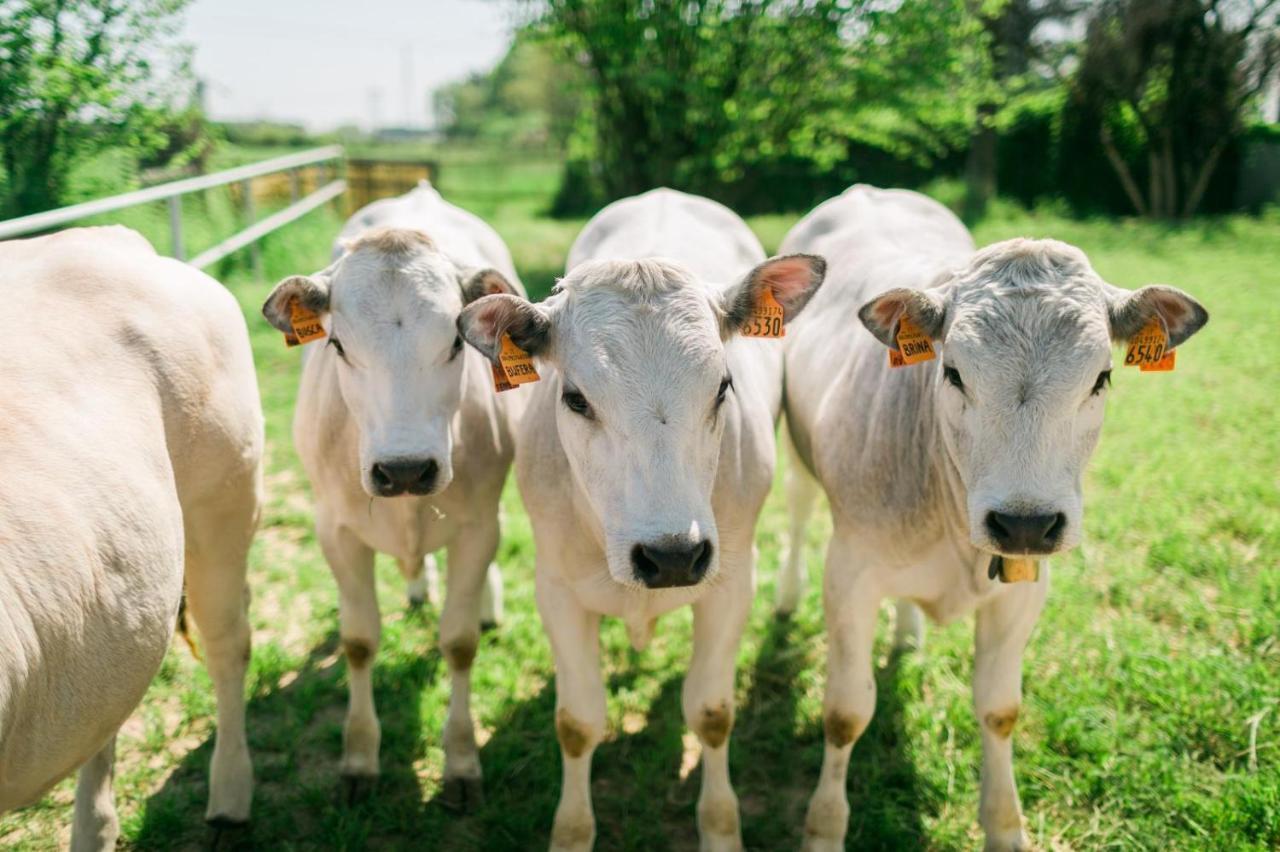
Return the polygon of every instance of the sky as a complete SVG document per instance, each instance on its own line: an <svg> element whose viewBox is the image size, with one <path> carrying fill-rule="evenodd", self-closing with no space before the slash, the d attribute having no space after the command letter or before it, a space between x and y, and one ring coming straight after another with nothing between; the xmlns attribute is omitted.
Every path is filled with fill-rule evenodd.
<svg viewBox="0 0 1280 852"><path fill-rule="evenodd" d="M230 0L195 0L186 11L182 40L194 47L193 65L197 76L206 83L205 103L214 120L269 119L303 124L312 130L328 130L344 124L371 126L431 124L429 91L442 84L492 67L505 52L513 32L514 4L500 0Z"/></svg>

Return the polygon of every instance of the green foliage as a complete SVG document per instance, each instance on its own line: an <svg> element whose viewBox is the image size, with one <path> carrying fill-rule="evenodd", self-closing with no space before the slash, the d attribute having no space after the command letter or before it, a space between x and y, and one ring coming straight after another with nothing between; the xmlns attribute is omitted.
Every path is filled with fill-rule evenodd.
<svg viewBox="0 0 1280 852"><path fill-rule="evenodd" d="M178 14L189 0L0 0L0 150L3 181L0 185L0 216L26 214L53 207L64 201L68 177L78 161L108 148L126 147L144 158L172 144L164 129L176 97L187 91L187 52L171 43L179 24Z"/></svg>

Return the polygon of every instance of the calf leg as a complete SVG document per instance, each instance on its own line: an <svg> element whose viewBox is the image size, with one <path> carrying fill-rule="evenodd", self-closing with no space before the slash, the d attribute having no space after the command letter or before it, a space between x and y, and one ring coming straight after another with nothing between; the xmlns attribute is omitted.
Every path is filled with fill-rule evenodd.
<svg viewBox="0 0 1280 852"><path fill-rule="evenodd" d="M419 562L412 564L398 559L400 569L407 582L407 592L409 607L414 608L420 607L425 603L429 603L433 606L439 606L440 599L439 586L439 574L436 560L433 554L428 554Z"/></svg>
<svg viewBox="0 0 1280 852"><path fill-rule="evenodd" d="M702 748L702 780L697 809L700 844L702 850L742 850L738 801L730 782L728 761L729 741L734 719L734 679L736 659L741 637L749 612L754 590L754 558L749 542L744 550L731 556L727 551L721 558L721 570L725 572L725 581L719 588L694 605L694 629L693 658L683 685L682 702L686 724L698 735Z"/></svg>
<svg viewBox="0 0 1280 852"><path fill-rule="evenodd" d="M784 442L789 455L785 475L786 494L789 513L789 523L786 554L779 573L776 591L775 610L778 617L785 618L794 612L804 594L807 583L807 573L804 555L805 533L819 494L819 484L805 468L788 435Z"/></svg>
<svg viewBox="0 0 1280 852"><path fill-rule="evenodd" d="M448 549L446 597L440 623L440 646L449 668L451 679L451 694L444 730L445 757L443 802L456 810L472 811L483 803L482 776L470 707L471 669L479 639L481 600L490 563L497 550L499 533L496 517L486 522L463 528Z"/></svg>
<svg viewBox="0 0 1280 852"><path fill-rule="evenodd" d="M119 825L113 799L112 786L115 751L115 734L79 771L75 795L74 816L70 852L97 852L114 849L119 833Z"/></svg>
<svg viewBox="0 0 1280 852"><path fill-rule="evenodd" d="M902 652L913 650L922 650L924 643L924 619L919 607L909 600L899 599L895 605L895 613L893 646L895 651Z"/></svg>
<svg viewBox="0 0 1280 852"><path fill-rule="evenodd" d="M554 819L550 847L553 852L584 852L591 849L596 835L590 792L590 769L593 752L604 735L606 719L605 693L600 670L599 639L599 615L583 608L565 585L557 580L547 578L540 566L536 578L536 596L539 612L553 651L556 667L556 732L562 755L562 790Z"/></svg>
<svg viewBox="0 0 1280 852"><path fill-rule="evenodd" d="M872 649L878 606L882 596L875 577L874 566L855 556L851 541L837 534L831 539L824 574L824 606L828 637L827 685L824 701L824 758L819 783L810 801L806 818L804 845L805 850L843 850L849 815L846 787L848 764L854 744L870 722L875 707L876 689L872 666Z"/></svg>
<svg viewBox="0 0 1280 852"><path fill-rule="evenodd" d="M372 671L380 637L380 619L373 570L375 553L346 527L333 527L321 521L317 528L322 549L338 586L339 598L340 636L348 667L349 705L344 730L344 751L340 767L349 800L365 792L379 772L380 725L377 718L372 689Z"/></svg>
<svg viewBox="0 0 1280 852"><path fill-rule="evenodd" d="M1013 772L1012 735L1021 704L1021 657L1044 604L1048 585L1048 569L1043 567L1040 581L1009 587L978 610L975 629L974 706L981 730L983 755L981 778L980 820L986 836L986 850L1018 850L1031 848L1022 827L1020 803Z"/></svg>
<svg viewBox="0 0 1280 852"><path fill-rule="evenodd" d="M186 508L186 587L188 607L204 646L208 670L214 685L217 705L217 725L215 746L210 769L210 781L206 820L216 823L242 823L249 820L253 786L252 765L246 737L244 684L251 653L251 633L248 618L249 592L246 579L248 553L257 523L260 492L255 478L245 483L239 495L224 500L219 508L198 506Z"/></svg>
<svg viewBox="0 0 1280 852"><path fill-rule="evenodd" d="M497 627L502 621L504 613L504 590L502 577L497 562L491 562L488 568L481 604L480 624L482 629L487 630Z"/></svg>

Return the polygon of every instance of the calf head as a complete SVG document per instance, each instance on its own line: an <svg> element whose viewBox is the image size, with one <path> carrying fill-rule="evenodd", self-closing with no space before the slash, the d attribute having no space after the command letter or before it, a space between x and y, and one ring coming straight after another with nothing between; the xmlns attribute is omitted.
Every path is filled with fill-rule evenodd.
<svg viewBox="0 0 1280 852"><path fill-rule="evenodd" d="M359 430L358 454L362 486L371 496L422 495L440 492L452 481L452 422L460 404L463 370L463 342L457 331L457 319L465 304L489 293L514 292L510 283L494 269L463 270L440 252L425 233L405 229L377 229L358 237L331 266L313 275L287 277L275 287L262 309L269 322L282 331L291 331L291 305L294 300L321 316L333 354L341 396Z"/></svg>
<svg viewBox="0 0 1280 852"><path fill-rule="evenodd" d="M997 244L976 254L969 265L928 290L896 289L873 299L859 311L864 325L886 345L894 348L900 321L907 316L941 347L940 363L920 368L940 371L933 391L945 447L966 489L969 532L973 546L999 555L1047 554L1073 548L1082 537L1082 473L1099 437L1112 365L1111 341L1126 342L1154 318L1166 328L1170 350L1204 326L1208 313L1193 298L1174 288L1157 284L1129 292L1100 280L1081 251L1058 241L1017 239Z"/></svg>
<svg viewBox="0 0 1280 852"><path fill-rule="evenodd" d="M510 294L486 297L463 310L460 325L465 338L493 360L504 335L540 360L555 367L556 425L580 496L585 499L606 554L609 573L616 582L635 589L689 586L712 579L718 571L718 537L711 499L726 418L737 403L724 343L750 323L751 311L767 290L783 308L785 323L799 312L823 279L826 263L818 257L796 255L765 261L737 283L724 289L699 282L681 265L661 260L588 262L575 267L546 302L536 305Z"/></svg>

